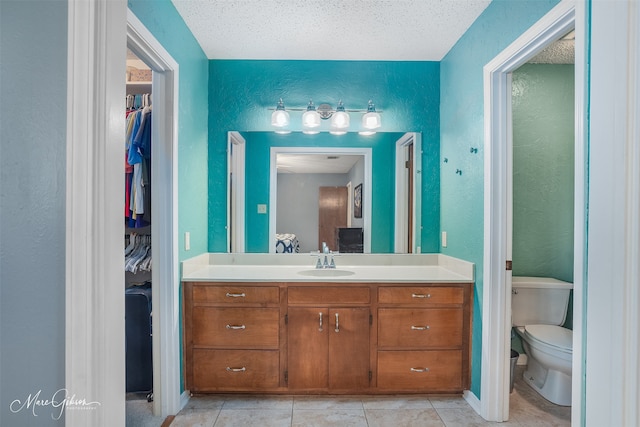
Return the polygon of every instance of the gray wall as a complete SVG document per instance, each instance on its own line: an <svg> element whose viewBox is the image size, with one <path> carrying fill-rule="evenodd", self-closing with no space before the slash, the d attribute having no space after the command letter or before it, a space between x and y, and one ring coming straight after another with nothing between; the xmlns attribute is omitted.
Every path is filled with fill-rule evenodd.
<svg viewBox="0 0 640 427"><path fill-rule="evenodd" d="M318 249L318 212L319 206L318 202L320 186L345 186L348 181L347 174L277 174L277 210L276 233L293 233L297 235L300 245L300 252L307 252Z"/></svg>
<svg viewBox="0 0 640 427"><path fill-rule="evenodd" d="M65 214L67 11L67 1L13 1L1 0L0 8L0 341L0 426L38 426L64 425L64 415L57 422L51 417L60 410L47 406L26 408L14 414L10 409L11 402L17 399L23 401L41 391L39 399L48 399L65 384Z"/></svg>

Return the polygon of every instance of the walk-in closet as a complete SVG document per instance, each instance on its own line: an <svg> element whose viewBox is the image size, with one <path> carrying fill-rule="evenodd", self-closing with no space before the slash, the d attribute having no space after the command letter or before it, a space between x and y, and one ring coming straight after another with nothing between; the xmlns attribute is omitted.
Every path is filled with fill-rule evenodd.
<svg viewBox="0 0 640 427"><path fill-rule="evenodd" d="M124 131L124 161L125 185L123 189L124 249L125 281L124 285L125 301L126 368L127 412L139 410L149 413L153 396L152 319L152 278L151 225L152 221L151 206L151 152L152 147L151 129L152 111L151 92L152 70L128 48L127 53L126 80L126 125Z"/></svg>

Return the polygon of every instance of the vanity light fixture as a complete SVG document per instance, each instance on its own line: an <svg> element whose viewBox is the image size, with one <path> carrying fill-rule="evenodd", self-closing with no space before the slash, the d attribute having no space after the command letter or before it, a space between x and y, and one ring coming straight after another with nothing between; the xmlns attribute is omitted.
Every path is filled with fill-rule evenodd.
<svg viewBox="0 0 640 427"><path fill-rule="evenodd" d="M302 121L303 133L308 134L314 134L319 133L318 127L319 129L321 121L321 116L316 109L314 105L312 100L310 100L306 112L302 116Z"/></svg>
<svg viewBox="0 0 640 427"><path fill-rule="evenodd" d="M330 133L336 135L341 135L346 134L348 128L350 123L350 116L345 110L344 106L341 100L340 100L336 108L335 114L333 113L331 121L331 128Z"/></svg>
<svg viewBox="0 0 640 427"><path fill-rule="evenodd" d="M304 134L318 134L320 130L322 120L326 120L331 119L330 126L330 133L336 135L342 135L347 133L350 125L350 113L365 113L362 118L362 125L363 131L359 134L368 135L374 134L376 129L381 126L380 112L376 111L373 101L369 100L367 109L345 109L344 105L340 99L335 110L332 109L331 105L324 103L316 107L311 99L306 108L290 108L286 111L284 105L284 101L280 99L275 110L272 115L272 125L276 130L277 133L290 133L287 127L290 123L288 111L302 111L302 129Z"/></svg>
<svg viewBox="0 0 640 427"><path fill-rule="evenodd" d="M375 106L370 99L368 103L367 113L363 115L362 120L362 127L367 130L372 131L380 127L381 125L381 118L379 113L375 111Z"/></svg>
<svg viewBox="0 0 640 427"><path fill-rule="evenodd" d="M281 97L275 110L272 114L271 120L271 124L277 129L276 132L281 133L287 133L291 132L286 129L290 122L290 118L289 114L285 109L284 103Z"/></svg>

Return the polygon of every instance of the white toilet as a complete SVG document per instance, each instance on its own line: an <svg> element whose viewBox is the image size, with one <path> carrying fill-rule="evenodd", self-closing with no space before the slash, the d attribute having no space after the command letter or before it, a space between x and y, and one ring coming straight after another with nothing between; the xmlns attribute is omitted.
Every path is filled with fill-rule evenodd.
<svg viewBox="0 0 640 427"><path fill-rule="evenodd" d="M572 331L561 326L565 321L570 293L574 284L551 278L514 276L512 280L512 324L523 341L523 346L528 358L527 367L523 375L524 380L535 390L546 399L555 404L565 406L571 406L572 342Z"/></svg>

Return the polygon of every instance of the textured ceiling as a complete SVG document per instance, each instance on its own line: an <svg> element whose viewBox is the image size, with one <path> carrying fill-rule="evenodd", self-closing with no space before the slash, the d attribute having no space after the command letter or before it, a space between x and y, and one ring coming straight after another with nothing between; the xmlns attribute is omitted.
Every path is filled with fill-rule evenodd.
<svg viewBox="0 0 640 427"><path fill-rule="evenodd" d="M343 174L348 173L355 164L363 156L353 155L344 155L338 154L334 155L322 154L295 154L277 153L276 165L278 173L324 173Z"/></svg>
<svg viewBox="0 0 640 427"><path fill-rule="evenodd" d="M319 1L297 0L171 0L209 59L335 60L440 61L489 4L490 0L328 0Z"/></svg>

